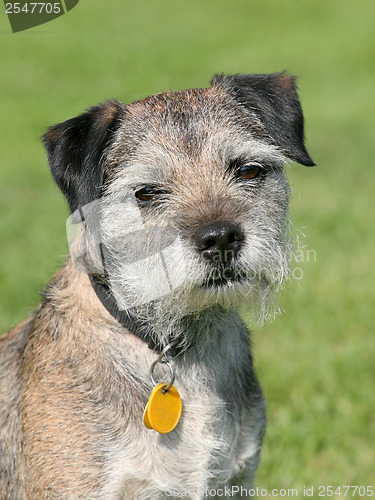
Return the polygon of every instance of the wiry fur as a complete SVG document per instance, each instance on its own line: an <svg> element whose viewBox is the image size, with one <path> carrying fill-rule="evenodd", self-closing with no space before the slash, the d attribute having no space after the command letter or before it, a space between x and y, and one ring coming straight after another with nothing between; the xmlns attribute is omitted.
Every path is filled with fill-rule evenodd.
<svg viewBox="0 0 375 500"><path fill-rule="evenodd" d="M204 499L206 489L230 484L251 488L265 427L264 403L252 362L247 331L235 308L244 301L257 319L262 320L273 303L273 294L288 277L290 245L288 210L289 189L284 170L286 156L306 164L313 164L303 145L303 119L293 79L284 74L215 77L210 88L159 94L127 106L115 101L93 108L80 116L51 128L44 137L53 176L68 200L72 213L72 222L86 218L76 240L71 245L72 256L47 287L42 305L32 318L9 331L0 343L0 497L6 500L64 499L145 500L172 498L172 489L196 500ZM109 286L121 309L129 309L136 318L145 320L155 341L162 346L177 339L184 348L172 361L177 376L175 384L183 401L183 413L177 428L165 436L143 426L142 414L152 387L148 370L158 355L108 313L99 301L83 268ZM208 261L195 245L197 230L213 222L233 223L243 234L240 251L227 260ZM263 175L253 180L240 179L235 167L238 162L260 166ZM135 194L149 185L158 187L158 195L149 203L141 203ZM162 369L156 376L163 380Z"/></svg>
<svg viewBox="0 0 375 500"><path fill-rule="evenodd" d="M144 228L165 226L176 231L181 239L180 251L169 256L174 275L187 274L182 287L178 287L155 303L148 301L142 306L137 306L137 312L154 324L160 315L161 333L168 337L175 329L175 322L187 314L196 313L219 302L225 308L235 308L243 299L251 307L258 310L258 319L263 320L268 305L272 304L273 291L280 286L288 275L289 236L287 210L289 199L289 188L284 172L285 160L278 148L255 138L242 121L242 110L234 110L217 98L217 89L209 89L205 95L198 98L192 91L170 95L157 95L146 104L159 108L164 118L150 116L140 103L128 108L126 127L120 129L109 152L108 161L115 173L102 203L102 240L112 257L107 268L111 282L115 284L119 299L137 299L137 289L140 295L161 286L157 276L152 280L152 262L142 261L139 270L127 264L140 250L132 241L124 259L124 241L131 231L126 205L136 190L147 184L155 184L167 192L155 205L143 210L141 223ZM192 235L199 226L209 221L218 219L234 221L242 227L246 236L245 246L240 257L235 263L235 273L245 273L248 279L238 286L210 289L200 287L213 271L212 267L202 260L191 243ZM246 158L249 162L272 166L266 182L256 190L237 181L228 170L229 163L239 157ZM187 144L186 130L175 126L173 118L175 100L178 104L179 112L187 115L199 112L200 120L194 133L194 149L191 153L191 140ZM145 129L143 122L147 119L148 128L140 146L130 154L127 145L135 143L134 135ZM151 249L156 246L151 237L147 239ZM134 230L140 227L134 217Z"/></svg>

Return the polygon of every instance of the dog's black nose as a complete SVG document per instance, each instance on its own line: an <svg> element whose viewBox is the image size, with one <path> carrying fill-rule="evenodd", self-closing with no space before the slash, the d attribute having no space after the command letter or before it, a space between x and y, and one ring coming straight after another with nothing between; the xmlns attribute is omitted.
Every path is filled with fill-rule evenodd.
<svg viewBox="0 0 375 500"><path fill-rule="evenodd" d="M239 226L230 222L215 222L203 226L195 233L194 237L197 247L205 259L215 262L221 263L228 262L234 259L241 248L244 238L244 234Z"/></svg>

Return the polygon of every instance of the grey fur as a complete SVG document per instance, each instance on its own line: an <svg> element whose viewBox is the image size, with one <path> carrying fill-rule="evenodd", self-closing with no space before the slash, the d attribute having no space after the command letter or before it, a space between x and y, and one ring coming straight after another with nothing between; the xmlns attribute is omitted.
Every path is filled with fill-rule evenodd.
<svg viewBox="0 0 375 500"><path fill-rule="evenodd" d="M298 141L287 141L288 152L270 136L282 137L282 132L269 134L257 111L238 101L228 78L223 86L217 78L209 88L162 94L125 106L114 102L94 109L72 121L54 127L44 136L54 176L74 210L84 189L73 182L90 183L89 177L69 177L81 148L97 183L99 164L90 165L89 158L98 158L105 175L102 196L96 205L90 194L98 191L98 185L89 188L81 212L86 219L71 246L72 257L47 287L42 305L30 320L10 331L0 343L0 497L6 500L64 499L149 500L176 498L185 491L187 499L202 500L207 489L235 485L251 489L265 429L265 405L250 355L249 334L235 309L244 302L258 323L277 310L272 296L288 279L291 241L288 216L289 188L285 173L286 155L298 156ZM155 341L163 345L178 340L185 349L172 360L183 408L181 420L174 431L164 435L144 427L142 413L152 388L148 370L158 355L110 316L97 298L83 269L108 283L121 309L131 308L133 314L147 322ZM225 261L221 252L218 263L208 262L193 240L198 229L219 220L239 226L244 237L238 255ZM95 119L90 134L101 132L102 151L68 143L83 138L82 128ZM255 180L240 178L234 164L240 158L242 163L265 169L263 176ZM283 74L272 76L270 85L296 99L294 81ZM159 192L151 203L140 203L136 195L143 187L156 186ZM214 272L223 277L229 268L231 277L221 284L210 285ZM162 269L155 263L163 251ZM81 220L74 212L71 223ZM78 122L81 134L73 134ZM310 161L306 151L300 156ZM163 380L164 371L156 374Z"/></svg>

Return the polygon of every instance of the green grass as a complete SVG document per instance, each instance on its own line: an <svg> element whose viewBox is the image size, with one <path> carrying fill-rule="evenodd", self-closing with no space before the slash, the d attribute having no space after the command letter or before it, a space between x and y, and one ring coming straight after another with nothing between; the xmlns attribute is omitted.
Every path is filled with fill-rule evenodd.
<svg viewBox="0 0 375 500"><path fill-rule="evenodd" d="M265 488L298 488L301 497L303 485L346 485L375 484L375 422L374 317L375 295L373 260L375 244L373 198L375 194L374 157L374 117L375 5L373 1L316 0L309 2L267 0L141 1L82 2L72 11L49 24L12 35L2 6L0 15L1 71L0 172L0 326L1 332L26 316L39 302L38 292L45 286L52 272L59 267L67 248L64 230L68 211L60 194L51 181L40 138L46 126L73 116L91 105L113 96L127 102L167 88L176 89L207 85L214 72L268 72L286 69L299 75L300 93L307 122L308 147L318 167L311 169L294 165L290 171L293 193L291 212L295 227L304 233L303 243L316 252L316 261L303 262L303 279L289 287L279 300L285 313L253 335L256 364L268 403L268 427L257 484Z"/></svg>

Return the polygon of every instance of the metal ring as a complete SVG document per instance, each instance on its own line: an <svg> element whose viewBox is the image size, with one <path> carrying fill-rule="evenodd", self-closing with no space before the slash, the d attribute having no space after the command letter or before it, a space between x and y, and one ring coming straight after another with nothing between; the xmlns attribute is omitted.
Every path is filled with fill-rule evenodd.
<svg viewBox="0 0 375 500"><path fill-rule="evenodd" d="M155 387L157 384L154 378L154 369L156 365L160 362L165 364L168 366L170 373L171 378L170 382L163 387L163 391L167 392L172 386L175 380L175 374L174 370L169 361L165 359L161 359L161 360L158 359L152 363L150 370L150 376L152 383L153 383Z"/></svg>
<svg viewBox="0 0 375 500"><path fill-rule="evenodd" d="M168 351L171 351L176 344L176 342L172 342L172 343L167 344L160 353L158 357L158 361L162 361L164 359L169 360L173 358L172 353L169 353L168 355Z"/></svg>

